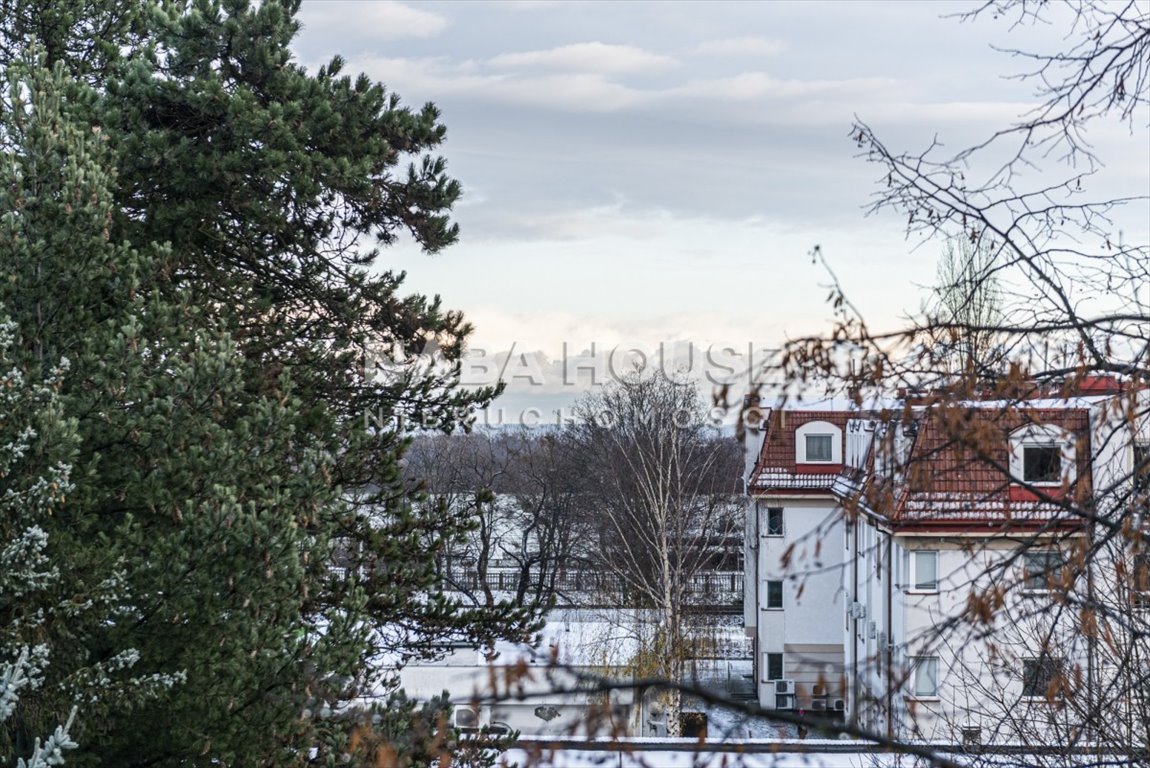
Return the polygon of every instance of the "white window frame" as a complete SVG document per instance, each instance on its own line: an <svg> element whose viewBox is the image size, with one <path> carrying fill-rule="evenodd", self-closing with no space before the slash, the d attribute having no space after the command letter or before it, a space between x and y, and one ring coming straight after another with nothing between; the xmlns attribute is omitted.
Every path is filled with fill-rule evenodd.
<svg viewBox="0 0 1150 768"><path fill-rule="evenodd" d="M835 465L843 463L843 433L841 428L827 421L812 421L799 426L795 431L796 464ZM815 460L808 458L806 447L806 436L830 436L831 456L829 460L823 459Z"/></svg>
<svg viewBox="0 0 1150 768"><path fill-rule="evenodd" d="M939 671L940 665L938 656L924 655L914 657L911 672L911 686L910 697L919 700L927 700L938 699L940 687ZM933 687L930 692L924 692L920 690L920 683L925 676L919 676L927 669L933 669Z"/></svg>
<svg viewBox="0 0 1150 768"><path fill-rule="evenodd" d="M1076 442L1074 434L1056 425L1040 424L1024 426L1014 431L1010 437L1010 448L1009 469L1013 483L1039 487L1058 487L1074 481L1076 476ZM1025 475L1025 452L1027 448L1051 448L1058 449L1060 460L1060 477L1054 480L1028 480Z"/></svg>
<svg viewBox="0 0 1150 768"><path fill-rule="evenodd" d="M1033 550L1022 553L1021 559L1022 567L1022 586L1024 594L1048 594L1051 590L1050 578L1046 577L1042 586L1033 586L1030 580L1038 575L1030 568L1029 558L1041 557L1048 560L1056 556L1060 564L1053 574L1055 583L1062 580L1061 572L1067 565L1066 554L1058 549L1043 549L1041 550ZM1044 568L1041 573L1050 574L1053 569Z"/></svg>
<svg viewBox="0 0 1150 768"><path fill-rule="evenodd" d="M932 594L938 592L940 555L938 550L910 550L910 577L907 591L916 594ZM923 555L933 555L934 563L934 586L920 586L918 575L918 558Z"/></svg>

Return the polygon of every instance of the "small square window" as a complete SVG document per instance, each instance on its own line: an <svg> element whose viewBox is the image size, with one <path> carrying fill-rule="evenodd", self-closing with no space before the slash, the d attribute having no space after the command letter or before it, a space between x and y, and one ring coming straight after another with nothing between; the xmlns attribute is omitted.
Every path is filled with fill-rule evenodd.
<svg viewBox="0 0 1150 768"><path fill-rule="evenodd" d="M783 653L766 653L767 663L767 680L771 681L783 679Z"/></svg>
<svg viewBox="0 0 1150 768"><path fill-rule="evenodd" d="M1028 552L1023 555L1023 586L1025 590L1038 592L1047 591L1062 583L1062 570L1064 562L1062 553L1057 551L1046 551L1042 552Z"/></svg>
<svg viewBox="0 0 1150 768"><path fill-rule="evenodd" d="M1023 479L1030 483L1060 483L1062 479L1062 470L1061 463L1062 455L1059 447L1052 444L1044 445L1028 445L1023 447Z"/></svg>
<svg viewBox="0 0 1150 768"><path fill-rule="evenodd" d="M766 581L766 607L769 609L779 609L783 608L783 581Z"/></svg>
<svg viewBox="0 0 1150 768"><path fill-rule="evenodd" d="M938 591L938 566L939 552L931 550L921 550L911 552L911 577L912 591L933 592Z"/></svg>
<svg viewBox="0 0 1150 768"><path fill-rule="evenodd" d="M826 434L812 434L805 436L805 460L808 462L825 462L830 463L833 459L832 442L832 435Z"/></svg>
<svg viewBox="0 0 1150 768"><path fill-rule="evenodd" d="M783 536L783 508L768 508L766 518L766 536L779 537Z"/></svg>
<svg viewBox="0 0 1150 768"><path fill-rule="evenodd" d="M938 657L930 656L928 657L919 657L914 659L913 674L913 696L918 697L938 697Z"/></svg>
<svg viewBox="0 0 1150 768"><path fill-rule="evenodd" d="M1033 698L1051 698L1058 695L1061 678L1061 661L1049 656L1038 658L1023 659L1023 696Z"/></svg>

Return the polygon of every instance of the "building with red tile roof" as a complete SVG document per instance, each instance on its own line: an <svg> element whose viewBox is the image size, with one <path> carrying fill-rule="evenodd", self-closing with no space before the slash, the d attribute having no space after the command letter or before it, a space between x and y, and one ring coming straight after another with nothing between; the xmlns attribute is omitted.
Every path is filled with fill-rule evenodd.
<svg viewBox="0 0 1150 768"><path fill-rule="evenodd" d="M1101 684L1101 647L1083 631L1081 605L1150 606L1150 576L1133 585L1128 574L1137 574L1126 537L1115 535L1135 499L1132 489L1139 461L1150 457L1150 427L1146 396L1101 380L1069 396L1035 390L1019 400L953 401L945 397L915 397L873 409L774 408L751 433L750 449L746 608L747 631L755 638L759 700L763 706L827 712L894 737L938 739L952 743L1042 741L1060 728L1071 728L1064 710L1050 702L1072 680ZM1145 623L1150 611L1134 615Z"/></svg>

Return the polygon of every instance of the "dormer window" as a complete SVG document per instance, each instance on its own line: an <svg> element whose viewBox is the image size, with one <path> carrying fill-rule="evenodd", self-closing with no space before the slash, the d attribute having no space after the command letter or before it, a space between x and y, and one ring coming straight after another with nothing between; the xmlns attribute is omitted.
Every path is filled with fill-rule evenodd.
<svg viewBox="0 0 1150 768"><path fill-rule="evenodd" d="M832 454L833 436L829 434L809 434L805 436L806 444L806 462L831 462L833 458Z"/></svg>
<svg viewBox="0 0 1150 768"><path fill-rule="evenodd" d="M1074 434L1058 426L1047 424L1025 426L1014 431L1010 436L1010 472L1013 484L1023 483L1036 486L1058 486L1075 481L1076 441Z"/></svg>
<svg viewBox="0 0 1150 768"><path fill-rule="evenodd" d="M795 460L797 465L821 464L834 465L843 463L843 433L841 428L829 422L823 421L810 421L798 427L795 432Z"/></svg>

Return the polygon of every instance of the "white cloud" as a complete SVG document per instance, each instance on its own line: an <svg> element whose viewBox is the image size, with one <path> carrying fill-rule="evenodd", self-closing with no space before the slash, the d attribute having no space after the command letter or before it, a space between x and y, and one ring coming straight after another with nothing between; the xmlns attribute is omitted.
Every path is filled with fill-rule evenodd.
<svg viewBox="0 0 1150 768"><path fill-rule="evenodd" d="M691 52L697 55L720 57L755 57L776 56L787 50L787 44L781 41L759 37L733 37L705 41L696 46Z"/></svg>
<svg viewBox="0 0 1150 768"><path fill-rule="evenodd" d="M318 37L334 36L343 43L349 40L360 42L375 41L387 41L408 38L426 38L435 36L448 26L449 20L446 16L391 0L379 0L369 3L340 0L332 0L322 3L307 3L302 6L299 16L309 34Z"/></svg>
<svg viewBox="0 0 1150 768"><path fill-rule="evenodd" d="M616 45L597 42L588 42L566 45L551 49L503 54L489 60L488 64L495 67L519 69L524 68L539 68L600 73L630 73L662 70L679 65L674 58L628 45Z"/></svg>
<svg viewBox="0 0 1150 768"><path fill-rule="evenodd" d="M775 98L790 98L838 93L855 97L866 92L878 97L883 91L890 91L899 85L899 80L880 78L863 78L827 80L780 79L764 72L755 71L742 73L728 77L692 80L674 89L677 94L702 97L714 100L745 101Z"/></svg>
<svg viewBox="0 0 1150 768"><path fill-rule="evenodd" d="M491 100L545 107L551 109L576 112L610 112L632 106L644 98L643 92L609 80L599 73L559 73L535 76L521 76L509 73L487 74L479 72L475 62L454 63L440 58L424 59L376 58L356 60L368 73L400 92L418 93L420 97L437 99L446 96L461 95L474 100Z"/></svg>

